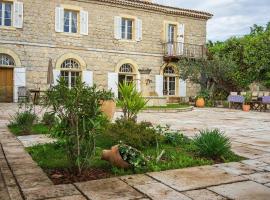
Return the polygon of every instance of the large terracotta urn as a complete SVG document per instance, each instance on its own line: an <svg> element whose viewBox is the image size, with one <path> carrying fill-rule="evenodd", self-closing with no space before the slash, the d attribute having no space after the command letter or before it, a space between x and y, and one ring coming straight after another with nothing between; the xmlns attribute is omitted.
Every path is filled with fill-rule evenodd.
<svg viewBox="0 0 270 200"><path fill-rule="evenodd" d="M103 101L99 102L101 103L101 111L107 116L109 120L112 120L116 111L116 104L114 100L105 100L107 101Z"/></svg>
<svg viewBox="0 0 270 200"><path fill-rule="evenodd" d="M130 164L125 161L124 161L119 152L118 145L111 147L111 150L104 150L102 151L102 155L101 159L104 160L105 160L112 164L113 166L126 169L129 168L130 168Z"/></svg>
<svg viewBox="0 0 270 200"><path fill-rule="evenodd" d="M196 107L203 108L205 105L205 100L202 98L198 98L196 101Z"/></svg>

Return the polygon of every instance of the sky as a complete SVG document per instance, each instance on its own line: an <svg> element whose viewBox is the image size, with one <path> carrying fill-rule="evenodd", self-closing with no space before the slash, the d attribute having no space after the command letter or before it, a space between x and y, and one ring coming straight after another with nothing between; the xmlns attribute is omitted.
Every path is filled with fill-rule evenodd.
<svg viewBox="0 0 270 200"><path fill-rule="evenodd" d="M214 17L208 21L207 30L207 40L218 41L216 40L222 41L232 36L241 36L250 33L250 27L256 24L265 26L270 20L270 0L155 0L155 2L167 5L198 10L210 12L210 13L214 14Z"/></svg>

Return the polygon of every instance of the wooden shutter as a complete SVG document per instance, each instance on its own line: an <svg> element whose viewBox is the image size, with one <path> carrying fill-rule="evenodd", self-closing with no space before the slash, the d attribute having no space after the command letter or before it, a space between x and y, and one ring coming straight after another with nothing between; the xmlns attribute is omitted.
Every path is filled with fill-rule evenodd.
<svg viewBox="0 0 270 200"><path fill-rule="evenodd" d="M120 40L121 38L121 22L122 18L118 16L115 16L114 21L114 33L115 39Z"/></svg>
<svg viewBox="0 0 270 200"><path fill-rule="evenodd" d="M60 7L56 7L55 12L55 31L58 32L63 32L64 30L64 8Z"/></svg>
<svg viewBox="0 0 270 200"><path fill-rule="evenodd" d="M14 102L17 102L18 100L18 87L25 87L26 85L26 68L22 67L17 67L19 68L14 68L14 96L13 94L14 98Z"/></svg>
<svg viewBox="0 0 270 200"><path fill-rule="evenodd" d="M83 71L82 74L82 80L87 86L92 87L93 87L93 72L91 71Z"/></svg>
<svg viewBox="0 0 270 200"><path fill-rule="evenodd" d="M138 19L136 21L136 41L141 41L142 39L142 20Z"/></svg>
<svg viewBox="0 0 270 200"><path fill-rule="evenodd" d="M183 24L178 24L178 31L177 40L178 44L177 49L179 55L183 55L184 51L184 41L185 29L185 25Z"/></svg>
<svg viewBox="0 0 270 200"><path fill-rule="evenodd" d="M88 23L88 16L89 18L88 13L87 11L80 11L80 33L83 35L88 35L88 28L89 30Z"/></svg>
<svg viewBox="0 0 270 200"><path fill-rule="evenodd" d="M23 2L19 2L15 1L14 3L13 12L13 26L16 28L23 28Z"/></svg>
<svg viewBox="0 0 270 200"><path fill-rule="evenodd" d="M182 97L186 97L187 85L185 80L179 79L179 96Z"/></svg>
<svg viewBox="0 0 270 200"><path fill-rule="evenodd" d="M112 91L114 93L114 97L117 98L118 98L118 73L108 73L108 89Z"/></svg>
<svg viewBox="0 0 270 200"><path fill-rule="evenodd" d="M163 96L163 76L161 75L156 75L155 78L156 84L155 85L156 87L155 88L156 92L160 98L161 97Z"/></svg>
<svg viewBox="0 0 270 200"><path fill-rule="evenodd" d="M57 85L58 83L58 81L60 77L60 70L53 69L55 70L53 70L53 74L54 80L53 85Z"/></svg>

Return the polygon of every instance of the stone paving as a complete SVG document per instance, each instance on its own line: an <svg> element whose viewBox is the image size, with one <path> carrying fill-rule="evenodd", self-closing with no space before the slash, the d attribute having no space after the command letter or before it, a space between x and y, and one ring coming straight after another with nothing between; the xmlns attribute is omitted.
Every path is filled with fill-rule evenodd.
<svg viewBox="0 0 270 200"><path fill-rule="evenodd" d="M198 132L198 130L208 128L219 128L226 132L226 134L232 138L233 150L248 159L241 162L237 162L190 168L148 173L147 174L127 176L79 183L55 186L44 173L36 164L25 150L22 143L14 136L10 134L6 127L10 114L16 112L16 106L13 104L0 104L0 200L97 200L214 200L236 199L251 200L270 200L270 114L253 112L247 113L240 111L221 109L196 109L192 112L180 113L144 113L139 116L139 120L144 120L151 121L156 124L169 124L172 128L184 131L187 135L192 136Z"/></svg>

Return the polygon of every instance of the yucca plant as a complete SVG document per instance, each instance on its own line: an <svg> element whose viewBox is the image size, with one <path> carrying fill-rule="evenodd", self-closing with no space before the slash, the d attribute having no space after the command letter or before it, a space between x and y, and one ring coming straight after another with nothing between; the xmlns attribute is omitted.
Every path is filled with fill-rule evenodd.
<svg viewBox="0 0 270 200"><path fill-rule="evenodd" d="M136 120L137 116L138 113L146 106L147 102L147 101L143 98L141 93L137 91L135 85L132 83L124 83L119 85L119 89L120 97L122 97L118 99L117 104L122 108L123 114L124 119L129 120Z"/></svg>
<svg viewBox="0 0 270 200"><path fill-rule="evenodd" d="M215 159L221 159L227 154L231 151L231 146L230 139L224 135L224 132L222 132L218 129L213 129L215 130L203 130L197 135L195 137L193 141L200 155L208 158Z"/></svg>

